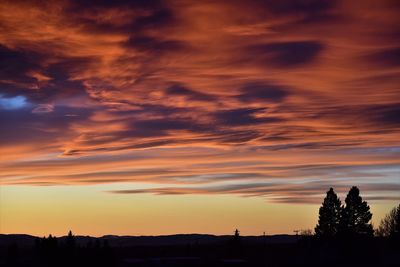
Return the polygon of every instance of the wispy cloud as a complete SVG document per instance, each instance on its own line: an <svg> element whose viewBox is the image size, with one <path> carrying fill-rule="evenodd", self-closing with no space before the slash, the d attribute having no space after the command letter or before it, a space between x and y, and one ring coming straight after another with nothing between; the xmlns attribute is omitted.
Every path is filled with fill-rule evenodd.
<svg viewBox="0 0 400 267"><path fill-rule="evenodd" d="M111 182L144 182L164 185L142 191L125 191L133 193L144 192L159 194L197 193L255 195L279 202L312 202L331 184L347 185L356 184L363 186L372 199L394 199L383 186L398 187L399 150L400 119L398 6L391 1L254 1L207 2L189 1L101 1L93 5L69 1L40 3L35 1L5 2L0 6L0 117L2 128L0 135L2 157L0 167L2 184L81 184ZM228 185L233 181L239 185L234 189ZM227 183L217 187L213 183Z"/></svg>

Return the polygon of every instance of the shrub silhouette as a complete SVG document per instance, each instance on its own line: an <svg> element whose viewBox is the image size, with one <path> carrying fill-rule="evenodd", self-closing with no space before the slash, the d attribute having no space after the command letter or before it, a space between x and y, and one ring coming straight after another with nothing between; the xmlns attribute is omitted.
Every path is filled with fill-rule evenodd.
<svg viewBox="0 0 400 267"><path fill-rule="evenodd" d="M372 218L372 213L370 212L370 208L366 201L363 201L358 188L353 186L350 190L346 197L345 201L345 205L342 209L340 221L340 225L339 230L340 234L348 237L351 236L373 236L373 228L370 222Z"/></svg>
<svg viewBox="0 0 400 267"><path fill-rule="evenodd" d="M71 230L70 230L66 238L66 247L69 249L74 249L76 245L75 241L75 237L73 235Z"/></svg>
<svg viewBox="0 0 400 267"><path fill-rule="evenodd" d="M240 240L239 239L240 237L240 233L238 229L237 228L234 232L234 239Z"/></svg>
<svg viewBox="0 0 400 267"><path fill-rule="evenodd" d="M395 231L396 236L400 238L400 203L397 210L396 220L396 224Z"/></svg>
<svg viewBox="0 0 400 267"><path fill-rule="evenodd" d="M400 234L400 203L398 206L393 208L381 221L376 233L379 236L399 236Z"/></svg>
<svg viewBox="0 0 400 267"><path fill-rule="evenodd" d="M229 244L230 257L236 257L240 255L241 255L242 249L242 244L241 240L240 231L237 229L235 229L234 234L231 240L230 240L228 244Z"/></svg>
<svg viewBox="0 0 400 267"><path fill-rule="evenodd" d="M326 196L319 210L319 217L318 222L315 228L315 233L317 237L324 238L330 238L334 236L338 233L341 213L341 202L332 188L330 188L327 192Z"/></svg>

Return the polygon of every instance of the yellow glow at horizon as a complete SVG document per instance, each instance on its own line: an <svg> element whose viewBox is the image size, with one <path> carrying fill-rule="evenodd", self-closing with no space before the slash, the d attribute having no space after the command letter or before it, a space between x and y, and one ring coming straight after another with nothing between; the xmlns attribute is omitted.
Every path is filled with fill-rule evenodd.
<svg viewBox="0 0 400 267"><path fill-rule="evenodd" d="M262 198L225 195L179 195L157 196L149 194L111 194L104 191L127 188L131 189L136 185L130 184L105 184L92 186L57 186L45 187L23 186L0 186L0 233L23 233L41 236L51 234L58 236L64 235L71 229L75 234L82 235L102 236L106 234L127 235L157 235L187 233L230 234L238 227L243 235L261 235L264 231L268 234L291 233L296 229L313 229L317 220L319 205L307 204L283 204L271 203ZM393 206L387 203L370 205L374 216L374 224L376 227L383 215Z"/></svg>

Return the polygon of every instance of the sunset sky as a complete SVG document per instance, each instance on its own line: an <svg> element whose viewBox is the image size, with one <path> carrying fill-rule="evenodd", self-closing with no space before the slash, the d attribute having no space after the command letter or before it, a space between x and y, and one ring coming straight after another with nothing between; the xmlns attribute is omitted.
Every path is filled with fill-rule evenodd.
<svg viewBox="0 0 400 267"><path fill-rule="evenodd" d="M24 233L38 235L65 235L70 229L76 234L100 236L105 234L146 235L185 233L231 234L236 227L245 235L292 233L296 229L313 229L317 220L319 206L328 188L333 187L343 201L350 187L355 184L371 206L374 226L400 199L400 0L302 0L158 1L148 0L126 1L0 1L0 233Z"/></svg>

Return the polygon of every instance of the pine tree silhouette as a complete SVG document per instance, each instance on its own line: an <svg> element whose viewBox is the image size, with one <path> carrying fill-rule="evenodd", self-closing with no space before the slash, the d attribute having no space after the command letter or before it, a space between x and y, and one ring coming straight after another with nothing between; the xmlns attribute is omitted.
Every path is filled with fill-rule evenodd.
<svg viewBox="0 0 400 267"><path fill-rule="evenodd" d="M240 255L242 248L242 244L240 235L240 231L237 229L235 229L233 238L231 239L230 244L230 249L231 257L236 257L239 255Z"/></svg>
<svg viewBox="0 0 400 267"><path fill-rule="evenodd" d="M330 188L327 192L326 196L319 210L319 218L318 223L315 228L315 232L317 237L326 238L330 238L334 236L338 233L339 226L341 213L341 202L332 188Z"/></svg>
<svg viewBox="0 0 400 267"><path fill-rule="evenodd" d="M370 212L370 208L366 201L363 201L358 188L353 186L350 190L346 197L345 202L346 206L342 208L342 211L340 223L340 230L341 234L348 236L360 235L371 236L373 235L373 228L370 222L372 218L372 213Z"/></svg>
<svg viewBox="0 0 400 267"><path fill-rule="evenodd" d="M71 230L70 230L66 238L66 245L68 249L74 249L76 244L75 243L75 237L73 235Z"/></svg>
<svg viewBox="0 0 400 267"><path fill-rule="evenodd" d="M237 228L234 232L234 239L239 239L240 235L240 233L238 229Z"/></svg>

